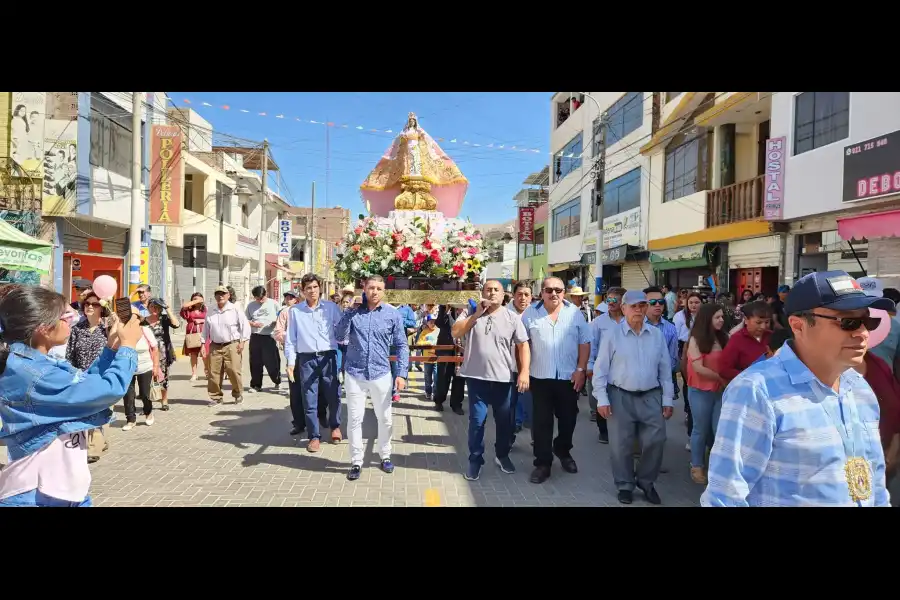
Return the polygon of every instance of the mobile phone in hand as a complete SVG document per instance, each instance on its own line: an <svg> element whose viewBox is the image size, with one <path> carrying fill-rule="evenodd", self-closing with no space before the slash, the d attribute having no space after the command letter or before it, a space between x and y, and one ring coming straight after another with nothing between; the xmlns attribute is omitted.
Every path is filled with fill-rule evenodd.
<svg viewBox="0 0 900 600"><path fill-rule="evenodd" d="M470 313L473 314L477 311L477 304L475 300L471 299L469 299L468 304L470 309Z"/></svg>
<svg viewBox="0 0 900 600"><path fill-rule="evenodd" d="M122 297L115 300L114 305L116 314L119 320L123 325L129 322L132 316L132 309L130 300L126 297Z"/></svg>

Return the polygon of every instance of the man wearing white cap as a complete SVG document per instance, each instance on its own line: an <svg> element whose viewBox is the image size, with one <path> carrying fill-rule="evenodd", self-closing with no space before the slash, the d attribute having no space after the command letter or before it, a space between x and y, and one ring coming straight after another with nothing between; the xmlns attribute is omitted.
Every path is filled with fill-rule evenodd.
<svg viewBox="0 0 900 600"><path fill-rule="evenodd" d="M654 486L661 468L666 437L665 420L672 416L674 388L671 375L672 367L670 354L663 332L646 322L645 317L648 305L646 293L638 291L628 291L622 296L623 321L605 331L601 339L593 372L594 393L597 399L599 416L608 421L612 469L620 503L629 504L633 501L633 491L636 485L643 492L648 502L655 504L662 503ZM635 433L639 436L642 453L636 471L633 458Z"/></svg>
<svg viewBox="0 0 900 600"><path fill-rule="evenodd" d="M896 379L900 373L900 338L900 323L896 318L896 312L891 312L891 327L887 337L878 345L868 350L882 360L890 367ZM857 280L867 296L879 298L884 297L884 289L882 280L872 277L863 277Z"/></svg>

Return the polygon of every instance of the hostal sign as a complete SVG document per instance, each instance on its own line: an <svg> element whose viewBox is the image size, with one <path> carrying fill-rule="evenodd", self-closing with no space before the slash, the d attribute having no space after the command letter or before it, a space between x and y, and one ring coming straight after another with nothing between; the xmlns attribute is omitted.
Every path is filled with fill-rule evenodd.
<svg viewBox="0 0 900 600"><path fill-rule="evenodd" d="M843 202L849 202L871 199L900 193L900 130L845 147L844 152L843 187Z"/></svg>

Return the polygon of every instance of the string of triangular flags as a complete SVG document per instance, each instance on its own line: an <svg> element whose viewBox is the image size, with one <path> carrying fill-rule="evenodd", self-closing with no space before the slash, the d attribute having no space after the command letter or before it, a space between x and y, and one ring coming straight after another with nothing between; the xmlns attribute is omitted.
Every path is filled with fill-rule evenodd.
<svg viewBox="0 0 900 600"><path fill-rule="evenodd" d="M277 119L290 120L306 124L318 125L379 134L396 135L400 130L370 128L360 125L345 124L332 121L314 120L283 114L270 114L264 111L253 111L243 108L235 108L228 104L214 105L205 101L195 99L183 98L183 103L192 107L200 106L217 110L234 111L260 117L269 117ZM514 152L543 153L540 149L523 146L495 143L478 143L456 138L435 137L435 141L474 148L509 151ZM581 158L582 153L565 155L566 158Z"/></svg>

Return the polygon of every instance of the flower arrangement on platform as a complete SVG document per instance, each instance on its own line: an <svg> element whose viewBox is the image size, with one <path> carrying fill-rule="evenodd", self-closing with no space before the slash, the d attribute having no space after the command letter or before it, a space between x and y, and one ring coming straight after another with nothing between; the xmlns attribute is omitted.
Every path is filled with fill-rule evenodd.
<svg viewBox="0 0 900 600"><path fill-rule="evenodd" d="M378 219L360 215L360 220L339 245L336 261L336 275L344 282L354 282L376 274L384 277L403 278L410 277L449 280L476 280L484 269L485 254L483 237L471 223L434 217L415 216L410 218Z"/></svg>

